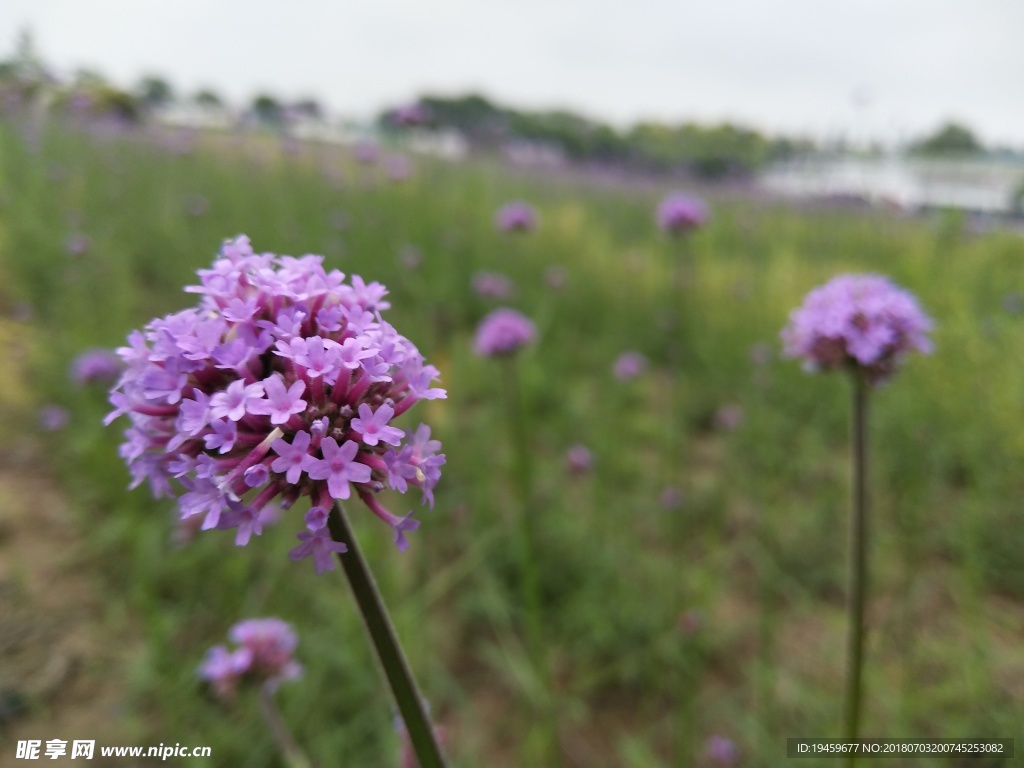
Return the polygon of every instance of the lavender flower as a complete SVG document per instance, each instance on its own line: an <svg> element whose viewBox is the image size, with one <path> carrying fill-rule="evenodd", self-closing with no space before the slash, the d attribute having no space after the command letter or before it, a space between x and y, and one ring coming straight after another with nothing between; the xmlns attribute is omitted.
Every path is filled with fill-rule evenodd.
<svg viewBox="0 0 1024 768"><path fill-rule="evenodd" d="M914 296L881 275L841 275L810 292L801 307L792 312L789 324L782 332L785 355L803 360L805 369L810 371L829 370L843 367L859 373L872 385L882 383L894 374L908 352L930 353L933 348L928 336L932 326L932 320L923 313Z"/></svg>
<svg viewBox="0 0 1024 768"><path fill-rule="evenodd" d="M123 363L114 351L104 348L93 348L80 353L71 363L71 377L73 381L81 385L97 382L113 383L119 376L124 369Z"/></svg>
<svg viewBox="0 0 1024 768"><path fill-rule="evenodd" d="M536 332L534 324L517 310L502 308L491 313L482 320L477 331L474 345L476 354L483 357L511 355L522 347L534 343Z"/></svg>
<svg viewBox="0 0 1024 768"><path fill-rule="evenodd" d="M528 203L521 201L514 201L506 204L499 209L495 217L495 223L498 229L504 232L527 232L533 230L537 225L538 217L534 208Z"/></svg>
<svg viewBox="0 0 1024 768"><path fill-rule="evenodd" d="M276 618L245 620L234 625L229 632L229 639L239 647L231 650L222 645L211 648L199 669L199 677L209 683L217 694L224 698L233 698L241 684L255 684L265 686L272 690L282 682L297 679L301 674L302 668L292 657L299 641L290 624Z"/></svg>
<svg viewBox="0 0 1024 768"><path fill-rule="evenodd" d="M663 230L674 235L684 234L696 229L705 223L708 217L708 211L706 205L698 198L678 192L669 195L662 200L658 207L656 216L659 227Z"/></svg>
<svg viewBox="0 0 1024 768"><path fill-rule="evenodd" d="M293 257L254 253L246 236L225 243L212 268L199 271L200 283L185 290L202 295L199 306L151 322L143 331L134 331L118 353L128 368L109 398L115 407L106 423L126 414L131 421L121 453L133 475L132 488L147 480L156 496L178 496L181 519L202 518L202 528L237 528L236 544L243 546L262 531L261 511L275 498L286 508L307 495L313 507L329 511L334 499L357 497L395 531L396 544L407 545L404 535L419 522L392 514L377 501L376 494L387 486L404 491L414 484L429 504L445 458L437 441L421 440L390 424L418 401L446 397L444 390L430 386L440 372L426 363L414 345L381 318L387 291L382 285L324 269L321 256ZM318 573L335 567L330 554L344 549L319 528L298 532L300 543L291 553L293 560L312 556Z"/></svg>
<svg viewBox="0 0 1024 768"><path fill-rule="evenodd" d="M616 360L613 367L614 374L618 379L623 381L635 378L642 374L646 370L647 364L647 358L639 352L633 351L628 351L621 354Z"/></svg>
<svg viewBox="0 0 1024 768"><path fill-rule="evenodd" d="M512 298L515 292L515 285L509 278L502 274L482 271L475 274L472 281L472 286L475 293L482 298L492 298L502 301L506 301Z"/></svg>

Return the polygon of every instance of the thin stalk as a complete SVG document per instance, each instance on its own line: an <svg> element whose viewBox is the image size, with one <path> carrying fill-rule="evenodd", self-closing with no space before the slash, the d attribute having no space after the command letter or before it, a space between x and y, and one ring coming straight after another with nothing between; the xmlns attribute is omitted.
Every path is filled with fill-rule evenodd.
<svg viewBox="0 0 1024 768"><path fill-rule="evenodd" d="M289 768L310 768L310 762L296 742L274 703L272 691L266 686L260 688L260 699L261 709L272 736Z"/></svg>
<svg viewBox="0 0 1024 768"><path fill-rule="evenodd" d="M860 718L862 686L864 611L867 582L868 499L867 492L867 444L868 384L857 371L853 372L852 434L853 485L852 492L852 510L850 534L850 588L848 606L849 614L848 663L846 689L845 737L848 742L858 738ZM845 764L852 767L856 761L856 754L850 753Z"/></svg>
<svg viewBox="0 0 1024 768"><path fill-rule="evenodd" d="M523 397L515 358L505 359L503 382L508 426L513 445L514 477L520 508L516 533L526 630L526 642L531 664L543 690L544 699L542 707L543 749L551 759L558 760L551 753L557 753L557 731L551 706L551 687L543 634L543 610L536 556L536 528L532 506L533 498L532 464L529 443L529 430L527 412L523 405Z"/></svg>
<svg viewBox="0 0 1024 768"><path fill-rule="evenodd" d="M420 768L446 768L446 763L437 742L423 702L374 579L358 545L341 503L336 502L328 518L328 527L333 539L346 545L347 551L338 556L394 697Z"/></svg>

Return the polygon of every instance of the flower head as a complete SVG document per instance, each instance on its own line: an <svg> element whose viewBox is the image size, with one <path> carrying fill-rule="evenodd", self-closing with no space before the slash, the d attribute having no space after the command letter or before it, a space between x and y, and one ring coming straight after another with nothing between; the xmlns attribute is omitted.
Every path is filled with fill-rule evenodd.
<svg viewBox="0 0 1024 768"><path fill-rule="evenodd" d="M328 510L335 499L358 497L399 535L416 523L391 514L374 499L379 490L417 485L426 501L439 478L443 455L433 451L434 464L408 484L407 462L384 460L390 453L412 456L418 446L404 440L412 434L390 424L419 400L445 397L444 390L431 386L439 371L427 365L414 345L381 318L388 305L385 286L324 269L321 256L290 257L254 253L246 236L225 243L212 268L199 271L200 283L185 290L202 295L198 306L154 321L129 336L129 344L117 351L126 368L110 399L115 408L107 422L126 414L131 421L121 451L133 475L133 486L148 480L155 494L177 496L182 518L202 517L202 528L236 528L239 546L262 531L260 511L277 498L286 509L305 496L316 509ZM303 526L292 559L312 556L318 572L331 568L331 554L343 550L323 530L309 531Z"/></svg>
<svg viewBox="0 0 1024 768"><path fill-rule="evenodd" d="M514 353L522 347L534 343L536 332L534 324L517 310L502 308L490 313L481 321L476 334L474 347L477 355L484 357L509 355Z"/></svg>
<svg viewBox="0 0 1024 768"><path fill-rule="evenodd" d="M495 224L500 231L507 232L527 232L532 230L537 226L538 216L534 208L528 203L521 201L514 201L506 204L499 209L495 216Z"/></svg>
<svg viewBox="0 0 1024 768"><path fill-rule="evenodd" d="M708 217L708 210L704 202L695 197L677 192L669 195L662 200L658 207L656 216L659 227L663 230L674 235L684 234L698 228L704 224Z"/></svg>
<svg viewBox="0 0 1024 768"><path fill-rule="evenodd" d="M593 457L591 451L585 446L581 444L575 444L568 449L566 453L566 465L568 470L573 474L581 475L589 473L593 467Z"/></svg>
<svg viewBox="0 0 1024 768"><path fill-rule="evenodd" d="M301 674L303 668L292 658L298 643L297 635L289 624L277 618L247 619L234 625L229 632L229 639L238 646L232 650L222 645L211 648L199 669L199 677L209 683L218 695L225 698L233 697L241 684L256 684L275 688L282 682L297 679Z"/></svg>
<svg viewBox="0 0 1024 768"><path fill-rule="evenodd" d="M928 353L933 349L928 336L933 322L921 309L914 296L880 275L862 275L841 275L810 292L801 307L792 312L789 323L782 333L785 355L803 360L805 368L812 371L846 368L862 374L869 383L878 384L892 376L909 351Z"/></svg>

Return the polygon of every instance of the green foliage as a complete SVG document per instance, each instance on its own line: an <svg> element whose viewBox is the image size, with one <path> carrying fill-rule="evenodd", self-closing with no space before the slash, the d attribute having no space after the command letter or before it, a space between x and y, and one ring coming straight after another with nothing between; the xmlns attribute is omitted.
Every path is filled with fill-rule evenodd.
<svg viewBox="0 0 1024 768"><path fill-rule="evenodd" d="M912 145L911 153L922 155L965 155L978 154L984 151L984 147L968 127L955 123L948 123L940 128L933 134Z"/></svg>
<svg viewBox="0 0 1024 768"><path fill-rule="evenodd" d="M62 434L33 435L48 451L41 471L64 487L75 510L82 551L59 555L102 576L107 624L133 629L139 644L106 673L128 691L119 726L141 743L211 744L217 765L275 765L278 758L251 700L227 707L199 696L193 674L203 654L240 617L276 614L297 625L306 677L278 692L284 716L316 763L394 765L397 748L389 707L343 581L287 560L303 510L293 510L244 550L234 548L230 532L202 531L190 545L174 545L173 506L134 489L117 454L118 428L102 429L105 392L68 387L67 364L82 348L120 345L129 330L196 301L183 291L224 238L245 231L259 250L324 254L328 265L387 284L393 306L388 318L440 368L450 399L414 409L401 426L430 422L448 457L434 511L424 510L409 553L397 554L384 527L355 504L352 518L436 716L450 731L455 766L519 766L530 679L523 652L508 438L503 432L500 367L471 354L473 328L493 305L470 292L477 270L503 271L517 283L516 307L537 319L540 343L518 361L530 413L545 622L568 766L678 765L716 732L736 740L750 765L775 765L784 735L836 733L843 671L848 388L841 375L812 377L778 356L778 331L807 291L841 271L883 271L914 292L937 321L935 356L910 360L904 373L872 397L872 582L865 732L888 736L1020 735L1021 623L1021 497L1024 319L1003 307L1004 294L1021 291L1021 240L1005 233L979 236L880 213L800 212L763 201L716 199L710 224L686 242L666 241L655 229L651 214L664 190L650 185L588 188L570 179L516 177L488 164L420 164L416 177L390 184L381 168L350 163L342 149L309 146L283 154L269 138L202 137L192 155L171 154L141 134L117 143L48 130L29 148L15 126L0 124L0 303L7 325L32 342L31 398L69 407L73 425ZM514 239L494 231L493 212L513 197L532 201L541 213L539 230ZM703 148L733 142L755 157L772 150L740 130L667 132ZM613 361L628 348L650 358L648 374L624 383L612 376ZM578 441L594 452L594 473L576 477L565 470L564 451ZM666 318L681 311L679 376L671 387ZM89 253L73 258L64 250L72 219L92 238ZM587 131L587 124L556 113L538 121L550 131ZM742 423L731 432L716 425L715 414L726 404L742 408ZM670 512L658 500L667 484L682 487L686 502ZM210 201L208 214L188 217L185 200L198 193ZM667 153L671 141L649 125L643 139ZM694 635L680 621L691 609L705 618ZM560 291L545 287L552 266L567 277ZM409 245L424 255L415 271L402 263ZM12 321L13 308L28 303L33 319ZM405 513L410 500L390 495L386 502ZM685 743L678 737L681 712L689 712ZM672 289L680 260L685 288Z"/></svg>

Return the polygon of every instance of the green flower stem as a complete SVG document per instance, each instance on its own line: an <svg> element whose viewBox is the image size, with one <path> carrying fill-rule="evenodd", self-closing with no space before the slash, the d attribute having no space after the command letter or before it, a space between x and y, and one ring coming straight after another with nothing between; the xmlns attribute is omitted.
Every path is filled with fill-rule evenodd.
<svg viewBox="0 0 1024 768"><path fill-rule="evenodd" d="M273 738L283 757L288 768L310 768L310 762L296 742L280 714L273 700L273 692L266 686L262 686L260 690L260 702L263 715Z"/></svg>
<svg viewBox="0 0 1024 768"><path fill-rule="evenodd" d="M868 526L867 459L868 384L856 370L852 375L853 383L852 428L853 485L852 494L852 512L850 536L850 570L848 662L846 689L845 737L848 742L858 738L861 707L865 594L867 590L867 548ZM845 765L854 766L857 756L850 752Z"/></svg>
<svg viewBox="0 0 1024 768"><path fill-rule="evenodd" d="M557 731L551 705L551 685L543 634L544 617L536 555L536 530L533 509L533 483L527 410L523 405L523 396L515 357L504 359L503 381L508 426L513 445L514 479L520 505L517 531L517 547L521 574L522 597L526 617L526 644L532 667L540 682L545 698L542 709L543 739L542 751L547 751L547 765L557 765Z"/></svg>
<svg viewBox="0 0 1024 768"><path fill-rule="evenodd" d="M411 671L402 651L397 637L371 572L358 546L353 532L340 502L336 502L328 518L328 526L333 539L346 545L348 551L338 556L393 694L420 768L446 768L446 763L439 746Z"/></svg>

